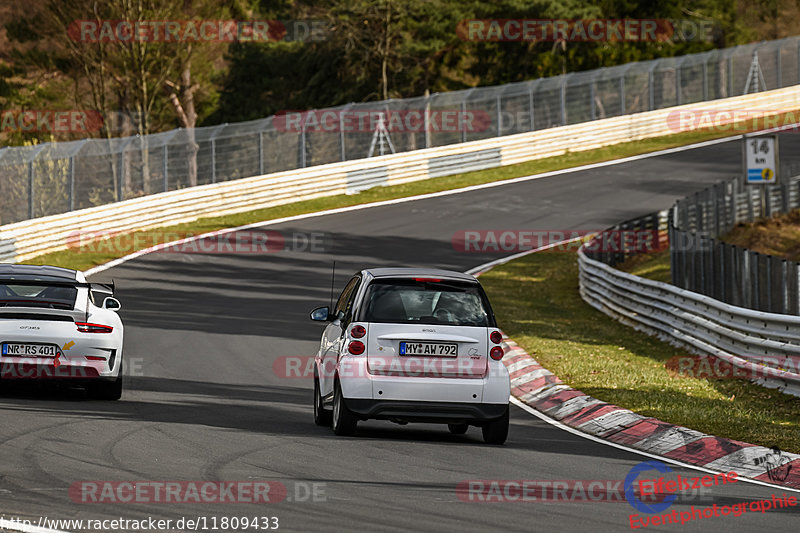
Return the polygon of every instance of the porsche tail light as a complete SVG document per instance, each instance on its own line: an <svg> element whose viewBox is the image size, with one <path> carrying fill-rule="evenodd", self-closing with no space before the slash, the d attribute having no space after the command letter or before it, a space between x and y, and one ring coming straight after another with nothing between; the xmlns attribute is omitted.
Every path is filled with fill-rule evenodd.
<svg viewBox="0 0 800 533"><path fill-rule="evenodd" d="M499 346L494 346L490 351L490 356L493 360L497 360L498 361L502 359L504 355L504 349Z"/></svg>
<svg viewBox="0 0 800 533"><path fill-rule="evenodd" d="M79 332L90 333L110 333L114 330L112 326L103 325L91 323L76 322L76 325Z"/></svg>
<svg viewBox="0 0 800 533"><path fill-rule="evenodd" d="M360 355L364 353L365 349L365 344L360 341L351 341L348 345L348 350L350 354L355 355Z"/></svg>

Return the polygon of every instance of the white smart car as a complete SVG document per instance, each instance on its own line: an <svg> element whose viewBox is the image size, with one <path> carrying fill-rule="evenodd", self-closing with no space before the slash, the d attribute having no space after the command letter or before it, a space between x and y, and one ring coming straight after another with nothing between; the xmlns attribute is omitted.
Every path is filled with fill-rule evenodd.
<svg viewBox="0 0 800 533"><path fill-rule="evenodd" d="M318 307L311 312L311 320L328 321L315 359L314 378L314 418L318 425L332 425L337 435L353 435L359 420L378 419L400 423L427 422L448 424L451 433L464 434L470 425L480 426L486 443L503 444L507 438L509 423L509 374L503 362L502 338L488 300L479 282L472 276L445 270L401 268L374 268L360 271L347 283L334 308Z"/></svg>
<svg viewBox="0 0 800 533"><path fill-rule="evenodd" d="M85 387L95 399L115 400L120 398L122 391L122 365L123 325L117 312L122 306L113 296L113 285L88 283L82 272L51 266L15 265L0 264L0 382L14 380L63 379Z"/></svg>

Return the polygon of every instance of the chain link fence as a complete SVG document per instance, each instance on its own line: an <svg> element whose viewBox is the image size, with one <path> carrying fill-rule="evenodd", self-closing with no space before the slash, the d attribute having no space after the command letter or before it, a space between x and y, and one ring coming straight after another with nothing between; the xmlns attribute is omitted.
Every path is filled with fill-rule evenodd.
<svg viewBox="0 0 800 533"><path fill-rule="evenodd" d="M741 177L715 185L677 202L670 213L669 235L672 281L674 285L736 306L774 313L800 315L800 264L778 257L763 254L721 241L717 238L729 232L738 224L787 212L800 207L800 175L774 185L745 185Z"/></svg>
<svg viewBox="0 0 800 533"><path fill-rule="evenodd" d="M413 150L520 133L800 84L800 36L696 54L636 63L499 86L435 94L423 97L354 104L310 112L281 114L254 121L191 129L179 129L152 135L11 147L0 149L0 225L56 214L165 191L394 152Z"/></svg>

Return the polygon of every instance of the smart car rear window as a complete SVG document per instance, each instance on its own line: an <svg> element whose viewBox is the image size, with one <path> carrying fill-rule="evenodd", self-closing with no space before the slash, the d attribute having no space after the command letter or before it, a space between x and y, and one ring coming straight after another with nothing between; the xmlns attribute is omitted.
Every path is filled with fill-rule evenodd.
<svg viewBox="0 0 800 533"><path fill-rule="evenodd" d="M479 284L446 280L387 279L379 279L372 282L368 288L362 307L363 311L361 320L376 323L413 323L470 326L491 326L491 315L485 295Z"/></svg>

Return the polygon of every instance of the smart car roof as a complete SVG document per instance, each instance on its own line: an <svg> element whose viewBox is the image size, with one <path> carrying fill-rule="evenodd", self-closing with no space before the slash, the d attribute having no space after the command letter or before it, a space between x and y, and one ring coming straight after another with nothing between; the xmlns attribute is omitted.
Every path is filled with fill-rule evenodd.
<svg viewBox="0 0 800 533"><path fill-rule="evenodd" d="M362 271L364 274L372 276L376 278L412 278L416 277L435 278L440 278L463 281L476 282L476 278L472 275L466 274L460 272L440 269L405 267L385 267L383 268L376 268L366 269Z"/></svg>

